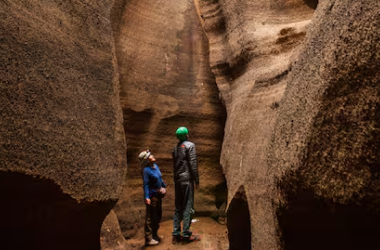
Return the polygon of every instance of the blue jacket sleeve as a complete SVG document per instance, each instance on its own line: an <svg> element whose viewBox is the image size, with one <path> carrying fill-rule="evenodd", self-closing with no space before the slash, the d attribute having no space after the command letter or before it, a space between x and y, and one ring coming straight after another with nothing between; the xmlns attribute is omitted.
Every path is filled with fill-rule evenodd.
<svg viewBox="0 0 380 250"><path fill-rule="evenodd" d="M162 176L162 174L157 164L156 166L159 171L160 175L161 176L159 181L161 182L161 186L164 188L166 188L166 184L163 179Z"/></svg>
<svg viewBox="0 0 380 250"><path fill-rule="evenodd" d="M144 199L150 199L149 186L149 171L148 173L147 168L145 168L143 172L143 183L144 195Z"/></svg>
<svg viewBox="0 0 380 250"><path fill-rule="evenodd" d="M162 178L161 179L162 183L162 187L166 188L166 184Z"/></svg>

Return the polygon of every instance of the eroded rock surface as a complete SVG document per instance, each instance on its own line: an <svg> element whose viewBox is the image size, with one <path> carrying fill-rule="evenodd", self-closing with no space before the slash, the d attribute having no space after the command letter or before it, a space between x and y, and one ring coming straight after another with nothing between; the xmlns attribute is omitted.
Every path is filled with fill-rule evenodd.
<svg viewBox="0 0 380 250"><path fill-rule="evenodd" d="M222 98L226 106L227 116L221 159L221 163L227 179L229 201L234 200L233 204L249 204L249 213L231 214L229 224L235 225L244 219L240 218L245 214L247 220L251 220L252 236L243 238L253 242L242 242L239 234L233 232L231 238L231 247L242 246L252 246L252 249L276 249L278 245L275 228L276 220L273 213L272 205L273 181L270 176L267 162L268 158L266 149L269 145L278 113L279 103L287 85L287 80L292 69L292 64L297 57L301 46L304 41L315 7L311 2L296 1L199 1L199 7L206 33L209 39L210 53L210 63ZM238 201L240 190L245 190L246 201ZM241 211L234 205L234 211ZM238 228L233 225L229 228Z"/></svg>
<svg viewBox="0 0 380 250"><path fill-rule="evenodd" d="M110 18L110 11L114 1L35 1L31 0L11 1L5 0L0 2L0 141L1 215L1 249L100 249L99 238L100 227L104 218L115 203L121 192L125 174L126 160L125 136L119 99L118 78Z"/></svg>
<svg viewBox="0 0 380 250"><path fill-rule="evenodd" d="M279 116L270 150L270 166L280 180L279 185L285 206L280 209L280 221L286 249L374 249L379 248L379 243L373 236L380 232L379 224L380 215L378 207L379 200L379 120L379 86L380 76L378 71L380 64L379 43L380 3L371 1L336 1L322 1L317 10L316 16L311 25L304 49L294 65L284 97L279 108ZM354 236L347 241L347 235Z"/></svg>
<svg viewBox="0 0 380 250"><path fill-rule="evenodd" d="M248 248L264 250L281 249L379 249L377 237L380 231L379 200L379 67L380 5L377 1L327 0L319 2L315 0L247 1L238 0L160 1L147 0L85 1L6 1L0 2L0 112L0 170L2 206L1 241L9 249L99 249L100 225L121 193L126 167L123 122L128 146L128 182L115 209L124 238L134 235L144 221L144 211L140 171L136 157L140 150L150 148L156 156L169 187L164 206L165 218L171 218L174 206L170 150L176 142L174 132L178 126L187 126L197 147L201 177L201 188L196 195L196 210L209 214L223 204L224 173L228 184L227 222L231 249ZM116 218L113 213L105 223L117 231L107 247L118 248L114 241L120 238ZM121 91L117 86L119 72Z"/></svg>
<svg viewBox="0 0 380 250"><path fill-rule="evenodd" d="M236 199L245 190L249 211L246 216L251 222L251 249L347 249L377 248L377 242L369 236L380 229L375 225L379 218L376 206L377 202L378 162L378 130L379 80L377 70L379 61L378 46L379 4L372 1L276 1L199 1L199 8L210 44L210 63L227 110L227 118L221 160L228 184L230 206L237 204ZM357 234L356 238L348 242L345 236ZM234 218L229 223L235 224Z"/></svg>
<svg viewBox="0 0 380 250"><path fill-rule="evenodd" d="M203 30L194 2L171 0L167 1L145 0L131 1L117 0L113 9L113 25L117 56L120 72L121 90L120 94L124 116L128 150L128 163L127 186L115 209L125 236L131 238L143 224L145 213L141 174L137 156L140 151L149 148L157 159L164 178L168 185L168 193L164 200L164 219L171 219L174 211L174 192L171 154L173 147L178 143L174 133L179 126L185 126L189 129L191 139L197 147L201 187L197 192L195 206L198 214L210 214L217 209L226 198L222 197L220 202L216 200L217 194L225 194L225 181L219 161L225 118L225 110L219 99L217 87L209 63L208 42Z"/></svg>
<svg viewBox="0 0 380 250"><path fill-rule="evenodd" d="M100 240L101 244L101 249L104 250L125 250L129 248L126 243L126 241L123 235L122 234L118 219L116 215L113 210L111 210L104 220L102 225L101 232Z"/></svg>

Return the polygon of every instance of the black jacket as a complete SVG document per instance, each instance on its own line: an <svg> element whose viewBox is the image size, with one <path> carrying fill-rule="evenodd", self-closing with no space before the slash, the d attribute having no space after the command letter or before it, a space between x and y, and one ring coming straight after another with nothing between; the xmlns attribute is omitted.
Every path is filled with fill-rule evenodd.
<svg viewBox="0 0 380 250"><path fill-rule="evenodd" d="M174 147L173 154L174 178L174 182L179 183L185 183L190 181L194 181L198 186L199 182L199 177L197 165L197 158L196 153L195 144L189 141L183 141L178 143L176 147Z"/></svg>

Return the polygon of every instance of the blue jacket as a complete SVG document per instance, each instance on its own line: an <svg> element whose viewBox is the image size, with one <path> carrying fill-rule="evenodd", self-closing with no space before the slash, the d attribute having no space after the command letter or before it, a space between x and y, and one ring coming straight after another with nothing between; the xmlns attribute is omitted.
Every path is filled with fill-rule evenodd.
<svg viewBox="0 0 380 250"><path fill-rule="evenodd" d="M162 187L166 188L166 185L162 178L162 175L159 168L157 164L152 164L156 167L153 168L152 166L146 166L143 171L143 181L144 195L144 199L150 199L157 196L157 191Z"/></svg>

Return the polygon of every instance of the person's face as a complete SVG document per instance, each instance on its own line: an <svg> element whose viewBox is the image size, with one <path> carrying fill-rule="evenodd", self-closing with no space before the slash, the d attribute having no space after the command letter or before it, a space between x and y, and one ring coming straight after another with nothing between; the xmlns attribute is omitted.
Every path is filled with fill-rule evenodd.
<svg viewBox="0 0 380 250"><path fill-rule="evenodd" d="M149 158L148 158L150 162L155 162L156 160L154 156L155 155L150 154L152 155L149 155Z"/></svg>

